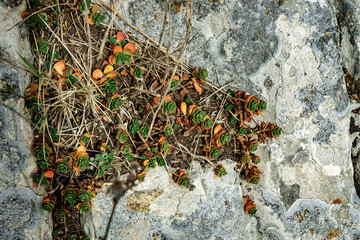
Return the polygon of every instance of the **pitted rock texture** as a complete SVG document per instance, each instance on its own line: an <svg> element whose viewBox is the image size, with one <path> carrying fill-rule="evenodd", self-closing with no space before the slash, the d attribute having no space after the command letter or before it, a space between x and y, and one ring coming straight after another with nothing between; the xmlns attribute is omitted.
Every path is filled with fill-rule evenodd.
<svg viewBox="0 0 360 240"><path fill-rule="evenodd" d="M52 224L49 218L49 214L40 208L43 197L36 194L27 185L32 183L29 177L32 171L36 170L36 162L31 156L31 152L29 148L32 142L32 132L30 127L26 121L13 111L23 113L24 105L23 99L19 99L15 96L11 96L5 101L6 107L0 103L0 210L1 214L0 219L1 230L0 231L0 239L12 239L16 240L29 239L39 240L46 239L51 239ZM25 2L17 1L2 1L0 4L0 56L4 59L9 59L10 56L21 62L15 51L19 52L26 58L31 59L31 52L26 33L27 29L22 23L11 30L7 31L21 20L21 14L25 9ZM30 75L3 60L0 60L0 80L7 85L16 85L15 93L22 95L30 79ZM4 86L1 83L0 89ZM28 177L27 181L23 178Z"/></svg>
<svg viewBox="0 0 360 240"><path fill-rule="evenodd" d="M358 74L358 66L359 37L359 0L334 1L314 0L290 0L284 1L262 0L221 0L217 1L195 1L192 28L193 38L182 59L194 66L204 66L209 68L209 80L221 85L233 81L235 87L256 95L268 101L268 109L261 118L266 121L273 121L283 128L283 135L261 147L259 151L262 160L260 164L263 174L258 185L248 184L241 180L236 182L235 163L230 161L225 163L229 174L222 179L214 178L211 166L203 169L195 162L190 176L196 188L193 192L172 183L165 169L157 168L149 172L145 181L132 190L129 194L139 191L162 191L160 195L148 202L149 211L138 212L127 208L128 196L124 196L117 207L110 232L110 239L332 239L360 239L359 211L360 201L354 187L353 168L350 154L352 139L349 133L350 119L350 103L345 87L344 66L354 75ZM158 41L162 26L165 6L163 1L138 1L126 0L118 10L126 19ZM84 219L85 230L93 237L103 235L112 205L111 196L103 190L93 202L93 222L88 214ZM169 14L163 45L167 47L170 40L172 50L177 49L185 38L185 1L177 1L176 12L172 7ZM242 196L248 194L255 200L258 210L253 218L243 213ZM119 21L125 30L132 30Z"/></svg>

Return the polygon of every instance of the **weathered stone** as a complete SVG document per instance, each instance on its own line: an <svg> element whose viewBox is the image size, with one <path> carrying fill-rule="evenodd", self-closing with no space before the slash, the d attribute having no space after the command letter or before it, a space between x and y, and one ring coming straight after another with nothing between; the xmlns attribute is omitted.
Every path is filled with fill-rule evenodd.
<svg viewBox="0 0 360 240"><path fill-rule="evenodd" d="M2 227L0 231L0 239L51 239L52 225L51 219L48 213L41 209L41 202L44 197L35 194L28 184L33 184L29 177L30 173L36 169L36 162L31 156L30 148L32 141L32 131L26 120L19 116L23 113L24 103L23 99L17 99L16 95L12 95L5 101L6 107L0 103L0 213L1 211L0 223ZM1 45L0 50L0 54L3 59L15 59L21 61L16 51L20 52L25 57L30 59L31 52L26 33L26 28L21 24L7 31L21 20L21 14L25 9L25 2L20 4L21 1L2 1L0 4L0 39ZM16 67L2 60L0 62L0 80L7 85L16 85L15 93L22 95L30 79L30 75ZM0 89L3 89L3 84L0 84Z"/></svg>
<svg viewBox="0 0 360 240"><path fill-rule="evenodd" d="M260 149L259 153L262 159L260 167L264 173L259 184L255 186L239 181L235 185L236 173L233 169L234 163L227 162L228 175L222 179L214 178L211 166L203 169L195 162L190 176L196 188L191 192L174 184L164 169L158 167L148 173L146 180L130 192L158 189L164 190L149 206L150 212L133 212L126 207L127 197L122 199L116 209L114 220L110 233L111 239L119 239L120 232L129 232L128 238L134 236L133 229L142 226L141 237L150 238L155 235L160 239L319 239L339 237L343 239L359 239L359 199L354 189L353 170L350 153L352 139L349 133L350 120L349 99L346 93L343 66L353 75L358 77L359 71L359 0L338 1L304 0L274 1L270 0L242 1L194 1L194 13L192 21L193 33L197 33L185 52L184 60L194 66L198 65L207 67L211 81L222 84L235 80L234 86L268 100L268 110L264 112L262 119L274 121L283 128L283 135ZM157 40L162 27L165 6L163 1L152 2L128 0L118 11L133 24ZM103 192L94 199L93 213L95 226L90 226L90 220L85 221L86 231L103 235L112 205L110 197ZM180 46L185 37L185 7L184 2L179 12L170 11L166 31L170 31L161 42L166 46L171 39L173 50ZM247 216L242 209L242 196L248 194L253 198L259 208L254 218ZM334 199L341 199L342 204L333 204ZM121 22L117 22L125 29L131 31Z"/></svg>

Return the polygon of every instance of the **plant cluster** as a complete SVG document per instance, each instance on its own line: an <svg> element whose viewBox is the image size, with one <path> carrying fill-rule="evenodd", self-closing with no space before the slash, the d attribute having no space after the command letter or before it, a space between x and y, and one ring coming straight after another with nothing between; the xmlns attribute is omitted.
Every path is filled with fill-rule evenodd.
<svg viewBox="0 0 360 240"><path fill-rule="evenodd" d="M153 168L166 166L176 184L192 189L189 158L207 163L214 168L214 176L220 178L227 175L227 170L218 161L229 158L236 161L240 177L249 183L256 184L260 181L261 172L259 168L260 158L255 153L260 144L281 134L282 129L272 123L253 124L253 117L262 113L268 107L266 102L242 91L226 92L207 83L209 74L205 67L192 68L186 65L170 74L176 62L169 60L167 64L149 61L155 51L163 58L168 57L167 53L124 32L111 30L103 52L104 56L100 61L88 54L83 59L93 59L85 64L73 58L76 48L63 47L42 24L41 15L37 14L30 16L32 10L23 15L34 32L34 52L44 61L37 61L35 66L21 56L27 69L32 73L33 77L26 94L25 109L36 127L33 151L38 163L38 170L31 175L35 188L43 187L47 191L41 208L52 213L54 218L65 224L67 218L77 216L81 213L85 214L91 209L91 203L102 183L113 180L117 174L125 174L130 172L130 164L137 162L137 180L146 181L147 172ZM90 25L92 32L87 32L72 21L68 30L74 33L82 29L84 37L91 33L91 39L99 38L102 43L102 36L96 36L97 29L105 29L101 23L104 18L98 6L92 6L90 0L80 0L70 7L63 5L63 12L77 14L81 20L80 24ZM49 9L42 13L50 27L57 27L57 13ZM245 212L252 215L256 213L256 205L247 197L245 203ZM68 232L66 236L79 240L82 232ZM86 46L90 44L95 49L100 43L89 43L87 37L81 45ZM72 39L65 36L63 41L71 43Z"/></svg>

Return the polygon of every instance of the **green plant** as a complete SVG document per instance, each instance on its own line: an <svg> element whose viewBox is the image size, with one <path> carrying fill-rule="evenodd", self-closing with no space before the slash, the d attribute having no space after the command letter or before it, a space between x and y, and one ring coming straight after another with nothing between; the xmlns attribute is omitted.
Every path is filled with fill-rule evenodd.
<svg viewBox="0 0 360 240"><path fill-rule="evenodd" d="M247 134L247 129L243 128L239 128L238 131L239 134L243 135Z"/></svg>
<svg viewBox="0 0 360 240"><path fill-rule="evenodd" d="M61 194L65 199L65 200L69 202L72 207L75 207L77 202L77 193L78 193L77 189L71 188L67 188L63 190L62 190Z"/></svg>
<svg viewBox="0 0 360 240"><path fill-rule="evenodd" d="M109 98L109 108L112 110L114 110L118 108L122 102L122 101L118 94L116 94L111 98Z"/></svg>
<svg viewBox="0 0 360 240"><path fill-rule="evenodd" d="M165 166L166 164L166 159L158 155L157 154L157 158L156 159L159 166Z"/></svg>
<svg viewBox="0 0 360 240"><path fill-rule="evenodd" d="M225 108L227 111L231 111L234 107L234 105L228 102L225 103Z"/></svg>
<svg viewBox="0 0 360 240"><path fill-rule="evenodd" d="M75 85L79 83L79 76L75 75L68 75L68 77L66 78L64 83L68 86L70 86Z"/></svg>
<svg viewBox="0 0 360 240"><path fill-rule="evenodd" d="M267 106L267 102L263 100L260 100L260 104L259 102L257 110L260 111L266 110Z"/></svg>
<svg viewBox="0 0 360 240"><path fill-rule="evenodd" d="M174 179L177 184L187 187L189 187L190 183L190 180L189 175L184 173L184 171L181 171L179 174L174 176Z"/></svg>
<svg viewBox="0 0 360 240"><path fill-rule="evenodd" d="M95 25L97 26L101 26L100 25L103 21L105 17L105 16L100 13L94 12L96 13L92 13L90 16L90 17Z"/></svg>
<svg viewBox="0 0 360 240"><path fill-rule="evenodd" d="M230 119L230 123L235 125L238 121L237 120L235 117L231 117Z"/></svg>
<svg viewBox="0 0 360 240"><path fill-rule="evenodd" d="M95 197L93 193L89 190L84 189L80 189L79 193L78 194L79 199L83 202L85 202L89 201L93 198Z"/></svg>
<svg viewBox="0 0 360 240"><path fill-rule="evenodd" d="M44 176L41 181L41 184L39 185L46 187L44 188L49 187L49 183L47 179ZM32 179L35 184L39 184L41 177L38 175L34 175L36 174L32 175Z"/></svg>
<svg viewBox="0 0 360 240"><path fill-rule="evenodd" d="M171 82L170 88L173 90L177 90L176 89L179 83L179 80L175 79L174 78Z"/></svg>
<svg viewBox="0 0 360 240"><path fill-rule="evenodd" d="M116 37L115 36L111 36L109 42L111 44L117 43L116 42Z"/></svg>
<svg viewBox="0 0 360 240"><path fill-rule="evenodd" d="M220 164L221 165L218 165L215 169L215 175L219 177L223 177L223 176L227 175L226 169Z"/></svg>
<svg viewBox="0 0 360 240"><path fill-rule="evenodd" d="M221 133L219 140L220 138L220 142L222 145L227 143L230 142L230 137L227 133L223 133L222 135Z"/></svg>
<svg viewBox="0 0 360 240"><path fill-rule="evenodd" d="M47 53L47 51L49 44L47 40L45 39L37 39L37 44L39 52L43 53ZM33 48L36 48L35 44L34 46L33 44Z"/></svg>
<svg viewBox="0 0 360 240"><path fill-rule="evenodd" d="M220 157L220 153L218 149L212 149L210 152L210 156L213 158L219 158Z"/></svg>
<svg viewBox="0 0 360 240"><path fill-rule="evenodd" d="M77 156L76 162L76 166L75 164L76 168L78 168L82 170L80 171L85 171L87 167L87 166L89 163L89 156L87 155L83 155L78 157Z"/></svg>
<svg viewBox="0 0 360 240"><path fill-rule="evenodd" d="M56 142L57 142L59 141L58 130L57 128L52 128L50 132L51 139Z"/></svg>
<svg viewBox="0 0 360 240"><path fill-rule="evenodd" d="M140 128L138 124L138 120L136 119L134 119L133 122L133 124L129 125L129 131L131 134L135 134L140 131Z"/></svg>
<svg viewBox="0 0 360 240"><path fill-rule="evenodd" d="M157 153L159 150L159 148L155 146L154 145L151 149L151 150L153 153Z"/></svg>
<svg viewBox="0 0 360 240"><path fill-rule="evenodd" d="M207 118L204 122L204 126L206 129L210 129L213 125L213 121L212 120L208 118L208 120Z"/></svg>
<svg viewBox="0 0 360 240"><path fill-rule="evenodd" d="M124 65L129 65L131 62L131 55L124 53L120 52L118 53L117 53L115 57L116 61L117 64L121 66Z"/></svg>
<svg viewBox="0 0 360 240"><path fill-rule="evenodd" d="M208 76L208 72L206 68L202 68L198 67L197 69L196 67L195 74L195 75L199 80L206 81L206 79Z"/></svg>
<svg viewBox="0 0 360 240"><path fill-rule="evenodd" d="M173 132L171 127L172 126L168 125L164 128L164 131L166 135L166 136L170 136L172 133Z"/></svg>
<svg viewBox="0 0 360 240"><path fill-rule="evenodd" d="M26 20L26 23L31 27L35 29L41 29L45 27L46 26L45 23L48 24L49 24L48 17L46 13L42 12L43 13L38 13L33 15Z"/></svg>
<svg viewBox="0 0 360 240"><path fill-rule="evenodd" d="M256 99L252 98L248 103L247 101L246 108L247 109L251 111L256 111L258 107L258 101Z"/></svg>
<svg viewBox="0 0 360 240"><path fill-rule="evenodd" d="M161 145L161 149L164 153L168 153L172 150L171 149L167 141L166 141L162 143Z"/></svg>
<svg viewBox="0 0 360 240"><path fill-rule="evenodd" d="M94 156L96 157L94 158L90 158L90 161L99 167L98 177L103 177L104 173L105 175L105 170L111 169L111 164L113 164L114 160L114 153L112 152L107 153L106 151L102 151Z"/></svg>
<svg viewBox="0 0 360 240"><path fill-rule="evenodd" d="M141 67L135 66L134 68L134 72L133 73L135 77L140 78L144 72L143 69L139 68Z"/></svg>
<svg viewBox="0 0 360 240"><path fill-rule="evenodd" d="M190 104L193 102L191 100L188 96L185 100L185 103Z"/></svg>
<svg viewBox="0 0 360 240"><path fill-rule="evenodd" d="M73 235L67 240L79 240L79 239L77 235Z"/></svg>
<svg viewBox="0 0 360 240"><path fill-rule="evenodd" d="M64 208L60 208L62 209L58 209L56 213L56 215L62 219L66 217L67 215L68 217L69 211Z"/></svg>
<svg viewBox="0 0 360 240"><path fill-rule="evenodd" d="M78 6L80 11L82 12L89 11L91 6L91 0L79 0L79 2Z"/></svg>
<svg viewBox="0 0 360 240"><path fill-rule="evenodd" d="M163 104L162 113L166 113L164 114L171 113L175 113L176 107L176 103L174 101L170 100L168 101Z"/></svg>
<svg viewBox="0 0 360 240"><path fill-rule="evenodd" d="M253 163L255 164L259 164L261 160L259 156L255 156L255 154L252 158Z"/></svg>
<svg viewBox="0 0 360 240"><path fill-rule="evenodd" d="M77 206L77 207L81 212L86 213L90 210L90 205L87 203L79 203Z"/></svg>
<svg viewBox="0 0 360 240"><path fill-rule="evenodd" d="M48 198L47 198L43 200L41 205L42 209L47 211L50 212L54 209L55 203L55 201Z"/></svg>
<svg viewBox="0 0 360 240"><path fill-rule="evenodd" d="M124 160L129 161L133 160L133 154L131 153L127 153L129 154L125 155Z"/></svg>
<svg viewBox="0 0 360 240"><path fill-rule="evenodd" d="M151 168L155 168L157 164L157 162L155 158L154 158L152 159L151 159L147 165L147 167Z"/></svg>
<svg viewBox="0 0 360 240"><path fill-rule="evenodd" d="M280 136L282 132L282 128L275 126L274 128L270 130L271 136L275 138L276 137Z"/></svg>
<svg viewBox="0 0 360 240"><path fill-rule="evenodd" d="M111 94L116 92L117 90L116 86L116 82L115 79L109 78L111 79L107 79L100 85L100 89L106 94Z"/></svg>
<svg viewBox="0 0 360 240"><path fill-rule="evenodd" d="M68 169L68 163L63 161L60 161L56 163L56 172L63 173L67 171Z"/></svg>
<svg viewBox="0 0 360 240"><path fill-rule="evenodd" d="M175 130L179 128L181 126L179 124L175 123L174 122L173 129L174 130Z"/></svg>
<svg viewBox="0 0 360 240"><path fill-rule="evenodd" d="M34 149L36 158L38 158L36 159L40 161L43 160L48 160L50 156L50 151L51 151L49 146L46 144L42 144Z"/></svg>
<svg viewBox="0 0 360 240"><path fill-rule="evenodd" d="M190 114L192 115L192 119L193 123L198 124L204 122L205 118L205 116L206 116L204 112L198 109L196 109Z"/></svg>
<svg viewBox="0 0 360 240"><path fill-rule="evenodd" d="M244 156L240 158L242 159L240 159L242 163L248 163L249 161L249 156L247 155Z"/></svg>
<svg viewBox="0 0 360 240"><path fill-rule="evenodd" d="M123 131L121 131L117 137L117 138L121 144L126 142L128 137L126 133Z"/></svg>
<svg viewBox="0 0 360 240"><path fill-rule="evenodd" d="M257 142L255 141L251 142L250 141L248 148L247 146L247 151L252 152L256 151L258 146Z"/></svg>

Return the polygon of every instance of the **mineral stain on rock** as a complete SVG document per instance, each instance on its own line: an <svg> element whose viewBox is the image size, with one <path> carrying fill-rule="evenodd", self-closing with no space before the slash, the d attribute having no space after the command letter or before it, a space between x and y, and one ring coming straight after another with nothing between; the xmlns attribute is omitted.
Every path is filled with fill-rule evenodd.
<svg viewBox="0 0 360 240"><path fill-rule="evenodd" d="M154 200L164 192L164 190L162 189L152 189L154 190L150 190L138 191L129 195L128 196L127 207L135 211L150 211L149 207Z"/></svg>

